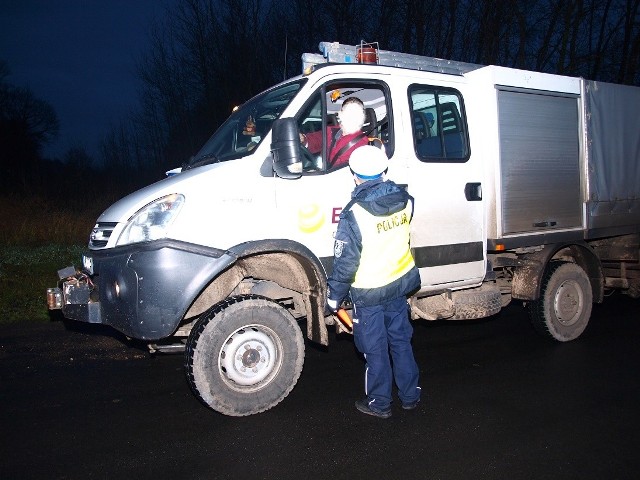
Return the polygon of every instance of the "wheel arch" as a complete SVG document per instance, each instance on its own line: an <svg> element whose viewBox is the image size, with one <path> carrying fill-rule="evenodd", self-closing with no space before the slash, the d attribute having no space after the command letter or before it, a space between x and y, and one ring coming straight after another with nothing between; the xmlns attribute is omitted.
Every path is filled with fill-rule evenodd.
<svg viewBox="0 0 640 480"><path fill-rule="evenodd" d="M271 239L243 243L229 249L230 253L236 257L236 261L209 282L202 290L186 313L185 318L196 317L214 305L231 295L245 279L251 278L256 280L272 282L285 289L299 293L307 320L307 336L310 340L324 345L328 345L328 333L324 318L324 301L326 289L326 273L319 259L305 246L287 239ZM268 290L259 293L274 300L278 300L275 290L270 293Z"/></svg>
<svg viewBox="0 0 640 480"><path fill-rule="evenodd" d="M518 299L528 301L540 299L542 279L550 261L563 261L575 263L583 269L589 278L594 302L601 303L604 297L604 279L599 257L587 243L564 243L560 244L546 245L541 250L519 256L522 265L515 269L512 284L512 297Z"/></svg>

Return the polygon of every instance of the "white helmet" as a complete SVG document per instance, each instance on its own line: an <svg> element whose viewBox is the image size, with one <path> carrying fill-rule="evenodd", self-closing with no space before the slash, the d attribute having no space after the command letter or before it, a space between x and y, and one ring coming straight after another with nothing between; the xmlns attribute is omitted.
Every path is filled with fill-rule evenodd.
<svg viewBox="0 0 640 480"><path fill-rule="evenodd" d="M349 165L352 171L360 178L366 180L376 179L382 175L388 168L388 158L383 150L371 145L366 145L357 148L352 153L349 160Z"/></svg>

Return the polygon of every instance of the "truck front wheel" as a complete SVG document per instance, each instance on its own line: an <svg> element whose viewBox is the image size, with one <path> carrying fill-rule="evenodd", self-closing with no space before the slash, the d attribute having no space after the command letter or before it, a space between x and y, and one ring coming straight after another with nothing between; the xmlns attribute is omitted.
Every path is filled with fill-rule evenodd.
<svg viewBox="0 0 640 480"><path fill-rule="evenodd" d="M540 333L562 342L573 340L579 337L587 326L592 311L592 291L589 279L584 270L578 264L561 262L550 262L542 282L540 299L530 303L528 307L531 321L535 329Z"/></svg>
<svg viewBox="0 0 640 480"><path fill-rule="evenodd" d="M185 368L187 379L194 393L207 406L223 414L233 416L245 416L265 411L281 402L294 387L301 373L304 360L304 343L301 331L292 315L278 303L256 295L242 295L227 299L203 313L192 329L187 342L185 353Z"/></svg>

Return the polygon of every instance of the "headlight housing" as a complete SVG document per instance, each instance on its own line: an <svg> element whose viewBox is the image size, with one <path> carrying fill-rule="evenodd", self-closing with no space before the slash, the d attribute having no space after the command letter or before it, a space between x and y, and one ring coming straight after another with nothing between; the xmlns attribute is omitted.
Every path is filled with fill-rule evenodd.
<svg viewBox="0 0 640 480"><path fill-rule="evenodd" d="M158 199L145 206L133 215L125 226L116 243L117 246L160 239L165 237L170 226L178 215L184 202L184 195L174 193Z"/></svg>

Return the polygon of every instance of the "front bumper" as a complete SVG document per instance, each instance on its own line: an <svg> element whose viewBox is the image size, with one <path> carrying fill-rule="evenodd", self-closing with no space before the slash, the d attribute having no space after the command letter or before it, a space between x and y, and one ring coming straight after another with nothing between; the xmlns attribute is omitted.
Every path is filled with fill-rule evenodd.
<svg viewBox="0 0 640 480"><path fill-rule="evenodd" d="M83 322L105 324L110 326L130 337L143 340L159 340L173 334L193 301L206 285L210 283L219 273L235 262L236 257L227 251L203 247L181 242L163 240L154 242L87 252L85 256L90 257L93 265L93 273L63 269L68 275L62 279L57 289L50 289L47 293L49 308L61 308L63 315L67 318Z"/></svg>

